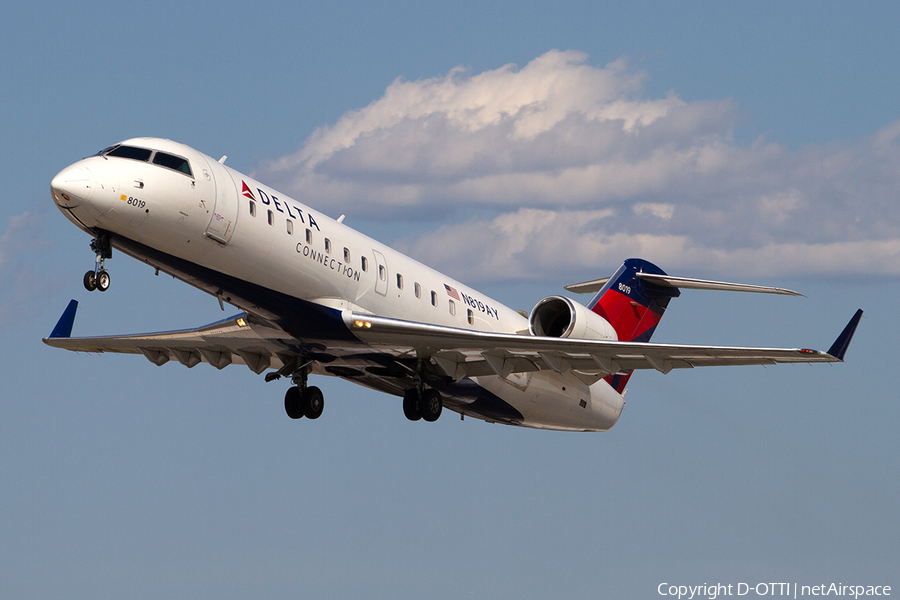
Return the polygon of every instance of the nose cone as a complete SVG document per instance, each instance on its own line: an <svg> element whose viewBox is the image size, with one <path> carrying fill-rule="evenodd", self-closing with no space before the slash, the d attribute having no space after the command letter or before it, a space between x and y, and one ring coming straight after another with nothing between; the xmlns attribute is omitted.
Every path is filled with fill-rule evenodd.
<svg viewBox="0 0 900 600"><path fill-rule="evenodd" d="M72 208L77 206L90 199L95 182L92 175L87 169L80 167L69 167L58 174L51 180L51 192L55 202L61 207Z"/></svg>

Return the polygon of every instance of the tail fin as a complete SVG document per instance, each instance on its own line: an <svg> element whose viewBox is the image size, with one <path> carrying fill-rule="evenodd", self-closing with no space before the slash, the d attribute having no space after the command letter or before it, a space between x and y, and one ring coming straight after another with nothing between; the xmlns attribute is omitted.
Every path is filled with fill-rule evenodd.
<svg viewBox="0 0 900 600"><path fill-rule="evenodd" d="M667 275L659 267L643 259L631 258L625 261L588 304L588 308L608 321L613 327L620 341L648 342L655 330L670 300L681 295L677 287L663 286L638 278L637 273L647 273L659 275ZM619 394L623 392L631 373L608 375L605 379Z"/></svg>
<svg viewBox="0 0 900 600"><path fill-rule="evenodd" d="M588 308L608 321L614 328L620 341L648 342L660 320L670 300L681 295L677 287L663 286L638 278L637 273L646 273L658 275L667 275L659 267L643 259L631 258L626 260L589 303Z"/></svg>

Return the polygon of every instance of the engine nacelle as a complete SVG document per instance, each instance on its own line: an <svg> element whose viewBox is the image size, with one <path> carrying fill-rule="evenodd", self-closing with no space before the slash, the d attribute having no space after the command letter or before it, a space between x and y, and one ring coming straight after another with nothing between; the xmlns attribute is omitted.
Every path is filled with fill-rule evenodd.
<svg viewBox="0 0 900 600"><path fill-rule="evenodd" d="M567 298L559 296L550 296L539 301L532 310L529 319L529 328L532 335L550 337L597 340L617 340L618 336L610 323L602 317L591 311L586 307Z"/></svg>

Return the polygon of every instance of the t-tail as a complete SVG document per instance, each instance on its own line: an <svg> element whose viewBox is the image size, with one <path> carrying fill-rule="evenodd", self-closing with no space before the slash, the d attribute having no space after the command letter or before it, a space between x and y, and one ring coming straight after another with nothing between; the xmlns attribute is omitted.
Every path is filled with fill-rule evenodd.
<svg viewBox="0 0 900 600"><path fill-rule="evenodd" d="M609 322L616 332L619 341L649 342L667 307L670 300L680 295L679 289L665 284L661 285L638 277L638 273L665 276L665 272L655 265L643 259L631 258L625 261L588 304L588 308ZM622 394L633 371L619 374L610 374L605 379L618 393Z"/></svg>
<svg viewBox="0 0 900 600"><path fill-rule="evenodd" d="M577 293L597 292L587 307L612 325L619 341L649 342L671 299L680 296L679 288L748 292L802 296L796 292L781 288L670 276L655 265L643 259L631 258L624 262L612 277L566 286L567 290ZM618 393L623 393L631 372L608 375L605 379Z"/></svg>

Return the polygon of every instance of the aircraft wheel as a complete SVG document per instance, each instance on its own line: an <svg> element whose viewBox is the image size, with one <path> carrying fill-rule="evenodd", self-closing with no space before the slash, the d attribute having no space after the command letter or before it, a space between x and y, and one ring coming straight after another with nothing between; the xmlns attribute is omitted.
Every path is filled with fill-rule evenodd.
<svg viewBox="0 0 900 600"><path fill-rule="evenodd" d="M418 392L415 388L411 388L405 392L403 399L403 412L407 419L411 421L418 421L422 416L418 404L419 397Z"/></svg>
<svg viewBox="0 0 900 600"><path fill-rule="evenodd" d="M284 400L285 411L291 419L299 419L304 416L300 402L301 396L300 391L296 386L292 386L286 392Z"/></svg>
<svg viewBox="0 0 900 600"><path fill-rule="evenodd" d="M108 290L110 286L111 282L111 278L108 272L104 270L101 270L98 277L96 282L96 286L99 291L104 292Z"/></svg>
<svg viewBox="0 0 900 600"><path fill-rule="evenodd" d="M442 410L442 400L441 395L437 390L429 389L423 393L419 405L420 411L423 419L428 422L434 422L440 417Z"/></svg>
<svg viewBox="0 0 900 600"><path fill-rule="evenodd" d="M87 291L94 291L97 287L97 283L94 275L94 271L92 270L86 272L84 276L83 281L84 286Z"/></svg>
<svg viewBox="0 0 900 600"><path fill-rule="evenodd" d="M306 417L310 419L316 419L321 416L324 408L324 395L318 387L312 386L305 389L302 395L302 399L301 406Z"/></svg>

